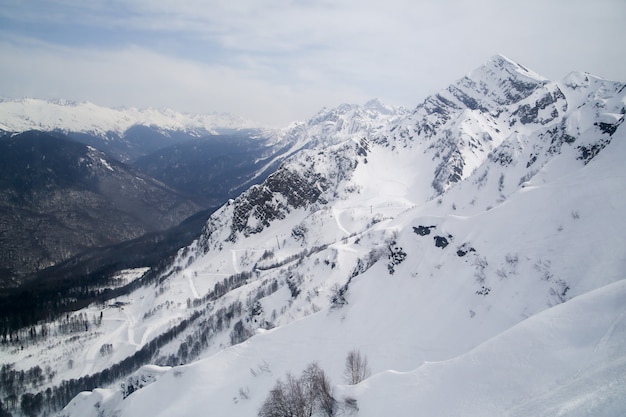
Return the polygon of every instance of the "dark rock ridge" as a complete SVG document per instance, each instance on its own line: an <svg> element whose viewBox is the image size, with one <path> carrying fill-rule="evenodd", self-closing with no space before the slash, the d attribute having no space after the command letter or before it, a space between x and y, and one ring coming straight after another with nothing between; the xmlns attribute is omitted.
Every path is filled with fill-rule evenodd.
<svg viewBox="0 0 626 417"><path fill-rule="evenodd" d="M309 208L313 204L325 205L331 198L336 198L339 184L350 177L360 161L365 162L367 153L365 140L360 143L350 141L330 148L311 150L304 150L286 161L260 185L255 185L220 209L209 221L200 240L201 253L220 246L215 234L226 226L230 230L225 239L232 242L236 242L240 235L246 237L259 232L270 226L272 222L284 219L293 210Z"/></svg>

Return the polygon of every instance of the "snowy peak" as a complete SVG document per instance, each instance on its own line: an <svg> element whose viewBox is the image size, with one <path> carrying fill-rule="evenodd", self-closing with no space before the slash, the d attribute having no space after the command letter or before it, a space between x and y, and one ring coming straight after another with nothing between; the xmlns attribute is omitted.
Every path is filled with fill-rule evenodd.
<svg viewBox="0 0 626 417"><path fill-rule="evenodd" d="M479 72L485 72L494 74L499 73L505 73L509 75L505 78L525 78L529 81L534 80L538 82L544 82L548 80L539 74L504 56L499 54L497 54L488 59L482 66L470 73L469 78L473 78L474 75Z"/></svg>
<svg viewBox="0 0 626 417"><path fill-rule="evenodd" d="M368 101L365 105L346 104L342 104L335 108L329 109L324 108L314 116L306 122L308 128L314 130L316 134L337 135L342 139L354 134L369 134L391 123L400 116L407 112L401 108L396 108L386 105L377 99Z"/></svg>
<svg viewBox="0 0 626 417"><path fill-rule="evenodd" d="M492 111L503 105L509 105L527 97L548 81L544 78L509 59L497 54L484 64L450 86L443 94L460 102L471 109L480 109L484 111Z"/></svg>
<svg viewBox="0 0 626 417"><path fill-rule="evenodd" d="M363 107L366 109L376 111L381 114L393 115L398 113L398 109L391 106L387 105L380 100L376 98L365 103Z"/></svg>
<svg viewBox="0 0 626 417"><path fill-rule="evenodd" d="M300 123L295 123L276 133L270 141L275 142L282 142L290 146L294 152L299 149L316 147L321 145L328 146L334 145L349 139L358 141L364 137L372 137L377 135L409 113L406 109L387 105L377 99L369 100L365 105L347 104L342 104L334 108L324 108L312 117L304 122Z"/></svg>
<svg viewBox="0 0 626 417"><path fill-rule="evenodd" d="M433 178L432 186L436 194L441 194L450 187L471 175L499 145L513 136L518 140L538 134L545 140L552 141L545 148L554 154L559 152L562 143L571 143L580 137L578 145L590 149L599 147L597 137L582 134L596 124L603 126L607 132L621 122L625 107L622 83L603 80L585 73L573 73L560 82L551 81L501 55L496 55L481 66L417 106L413 112L376 138L375 142L398 148L422 148L431 156L421 165L431 170ZM537 152L531 152L529 159L537 160ZM528 171L522 175L533 175Z"/></svg>
<svg viewBox="0 0 626 417"><path fill-rule="evenodd" d="M205 231L199 254L219 248L226 242L236 242L262 232L274 223L279 223L301 209L315 211L348 199L356 207L370 207L371 213L376 205L387 204L406 208L424 204L438 196L451 207L457 205L470 213L500 204L536 175L566 148L569 163L563 165L562 175L580 165L576 160L589 161L610 142L610 136L624 118L618 113L625 94L619 95L620 83L605 82L585 88L586 94L575 96L563 91L558 85L501 56L496 56L464 80L492 79L492 90L472 91L474 101L445 99L444 95L462 83L457 82L439 94L428 98L410 114L399 110L384 111L387 107L378 100L372 100L363 106L344 104L332 109L324 109L306 122L291 128L290 135L301 140L303 150L289 159L263 184L249 190L223 208ZM495 92L509 92L522 81L530 86L523 96L489 109L472 105ZM305 231L315 229L314 221L303 218L291 236L309 244L313 240ZM597 123L605 119L612 123L608 128ZM447 193L457 185L461 195ZM484 188L490 189L477 194L469 190ZM600 95L604 101L587 99ZM571 121L572 108L578 109ZM367 222L377 220L375 214ZM611 121L606 114L615 114ZM349 229L341 226L342 233ZM318 239L315 244L326 243ZM355 233L358 228L345 233Z"/></svg>

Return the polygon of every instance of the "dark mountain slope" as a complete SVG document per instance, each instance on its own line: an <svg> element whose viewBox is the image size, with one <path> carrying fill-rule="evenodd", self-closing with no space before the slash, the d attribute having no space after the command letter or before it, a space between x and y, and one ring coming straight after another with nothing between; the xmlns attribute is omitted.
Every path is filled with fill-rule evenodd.
<svg viewBox="0 0 626 417"><path fill-rule="evenodd" d="M62 135L31 131L0 140L0 276L5 286L10 279L48 267L91 247L113 244L138 237L148 232L167 229L200 210L199 206L184 196L152 178L135 172L125 165L88 146L71 141Z"/></svg>
<svg viewBox="0 0 626 417"><path fill-rule="evenodd" d="M266 166L270 161L284 153L287 149L269 145L264 140L243 134L210 136L180 143L164 148L138 159L132 164L135 168L173 187L197 198L208 206L221 204L229 198L234 197L252 184L262 182L276 166Z"/></svg>
<svg viewBox="0 0 626 417"><path fill-rule="evenodd" d="M138 125L131 127L127 130L121 136L114 132L108 132L105 137L83 132L68 132L67 136L73 140L92 146L104 152L118 160L126 162L139 158L157 150L178 143L196 139L196 136L191 133L175 131L161 131L157 128Z"/></svg>

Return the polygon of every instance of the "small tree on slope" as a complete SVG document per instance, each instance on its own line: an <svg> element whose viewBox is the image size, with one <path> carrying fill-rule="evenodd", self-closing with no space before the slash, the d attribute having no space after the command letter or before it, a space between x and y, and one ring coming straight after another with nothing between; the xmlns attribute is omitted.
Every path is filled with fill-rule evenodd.
<svg viewBox="0 0 626 417"><path fill-rule="evenodd" d="M345 370L344 371L344 376L347 383L352 385L357 384L366 379L371 375L371 372L368 365L367 357L363 355L356 349L349 352L346 358Z"/></svg>

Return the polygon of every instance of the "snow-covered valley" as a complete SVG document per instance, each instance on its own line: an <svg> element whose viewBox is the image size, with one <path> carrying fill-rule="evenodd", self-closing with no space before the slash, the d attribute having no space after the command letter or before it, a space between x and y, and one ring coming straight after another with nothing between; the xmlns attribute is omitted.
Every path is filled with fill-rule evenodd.
<svg viewBox="0 0 626 417"><path fill-rule="evenodd" d="M37 413L70 416L247 416L258 415L276 384L302 372L312 362L318 363L330 380L334 401L333 413L314 408L314 415L475 416L577 415L616 416L626 412L626 222L622 219L626 208L626 132L622 126L626 109L626 85L575 72L558 82L550 81L503 57L499 55L408 112L369 105L325 110L309 121L282 133L293 146L293 154L268 179L231 200L210 217L200 238L179 251L177 258L146 284L106 305L93 305L47 324L47 337L2 344L2 361L24 371L39 366L46 376L27 387L27 411L15 397L12 412L28 414L41 391ZM356 350L367 357L371 373L357 385L350 384L343 376L347 353ZM55 410L70 393L85 389L61 411ZM126 271L122 279L137 280L148 270ZM84 328L67 330L70 323L81 323Z"/></svg>

